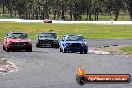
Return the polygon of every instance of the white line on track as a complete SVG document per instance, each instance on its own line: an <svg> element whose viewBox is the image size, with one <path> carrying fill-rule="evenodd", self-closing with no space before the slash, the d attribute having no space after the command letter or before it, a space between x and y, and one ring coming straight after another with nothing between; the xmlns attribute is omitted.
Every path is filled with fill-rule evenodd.
<svg viewBox="0 0 132 88"><path fill-rule="evenodd" d="M132 21L112 21L114 20L108 21L64 21L52 20L52 23L57 24L100 24L113 25L132 25ZM16 19L0 19L0 22L16 22L29 23L43 23L43 20L30 20Z"/></svg>

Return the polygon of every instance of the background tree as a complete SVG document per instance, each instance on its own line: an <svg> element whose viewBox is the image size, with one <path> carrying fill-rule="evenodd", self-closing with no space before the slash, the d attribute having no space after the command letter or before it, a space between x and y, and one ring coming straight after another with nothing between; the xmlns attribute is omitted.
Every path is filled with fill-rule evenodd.
<svg viewBox="0 0 132 88"><path fill-rule="evenodd" d="M48 18L66 20L91 20L99 20L99 17L100 15L107 16L107 15L111 17L114 15L114 20L118 20L118 16L123 13L127 15L127 12L129 12L130 18L132 21L132 0L0 0L0 8L2 12L1 13L5 14L9 14L11 18L12 17L18 17L24 19L48 19ZM109 20L108 18L107 20Z"/></svg>

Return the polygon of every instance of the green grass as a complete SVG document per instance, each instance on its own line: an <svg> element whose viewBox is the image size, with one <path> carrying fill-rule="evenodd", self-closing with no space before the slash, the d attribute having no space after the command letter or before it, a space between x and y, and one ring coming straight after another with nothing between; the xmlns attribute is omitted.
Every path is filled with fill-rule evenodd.
<svg viewBox="0 0 132 88"><path fill-rule="evenodd" d="M86 24L52 24L36 23L23 23L7 22L0 22L0 40L4 40L2 39L4 38L6 33L11 32L26 32L28 33L30 38L32 39L36 39L36 35L41 32L47 32L52 30L53 31L57 33L60 39L63 35L68 34L78 34L82 35L86 38L88 39L91 38L132 38L132 25L102 25Z"/></svg>
<svg viewBox="0 0 132 88"><path fill-rule="evenodd" d="M128 47L124 47L119 50L121 50L130 54L132 54L132 46L126 46Z"/></svg>

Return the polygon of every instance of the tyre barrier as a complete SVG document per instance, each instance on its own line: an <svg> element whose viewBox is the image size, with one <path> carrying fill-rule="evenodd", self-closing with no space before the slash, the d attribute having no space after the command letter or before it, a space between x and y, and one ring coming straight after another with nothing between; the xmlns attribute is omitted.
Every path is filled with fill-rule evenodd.
<svg viewBox="0 0 132 88"><path fill-rule="evenodd" d="M16 66L12 63L8 61L9 65L4 65L0 67L0 74L3 75L8 73L17 71L17 70Z"/></svg>

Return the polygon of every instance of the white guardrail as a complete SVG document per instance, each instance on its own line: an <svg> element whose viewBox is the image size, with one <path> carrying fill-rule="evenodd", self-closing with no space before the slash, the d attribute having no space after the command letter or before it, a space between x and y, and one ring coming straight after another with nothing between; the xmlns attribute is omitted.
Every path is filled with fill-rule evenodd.
<svg viewBox="0 0 132 88"><path fill-rule="evenodd" d="M114 20L108 21L64 21L52 20L52 23L57 24L104 24L113 25L111 24L118 25L132 25L132 21L112 21ZM43 23L43 20L30 20L16 19L0 19L0 22L16 22L29 23Z"/></svg>

